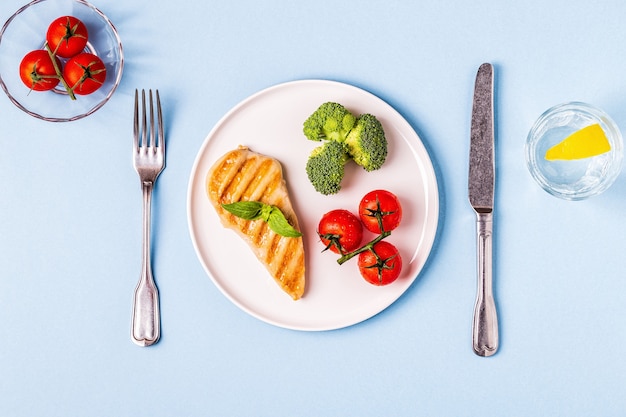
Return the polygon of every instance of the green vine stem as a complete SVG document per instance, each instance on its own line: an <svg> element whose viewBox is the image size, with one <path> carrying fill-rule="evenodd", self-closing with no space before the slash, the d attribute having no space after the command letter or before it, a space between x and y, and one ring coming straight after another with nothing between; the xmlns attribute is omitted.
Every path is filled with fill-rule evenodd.
<svg viewBox="0 0 626 417"><path fill-rule="evenodd" d="M340 257L337 261L339 265L341 265L357 255L368 250L372 250L373 246L377 243L389 236L392 233L389 231L384 231L374 239L363 246L359 248Z"/></svg>
<svg viewBox="0 0 626 417"><path fill-rule="evenodd" d="M56 57L52 52L47 42L46 41L45 48L49 55L53 64L56 73L61 82L65 88L69 96L72 100L76 100L76 97L73 91L69 86L62 75L62 73L57 63Z"/></svg>

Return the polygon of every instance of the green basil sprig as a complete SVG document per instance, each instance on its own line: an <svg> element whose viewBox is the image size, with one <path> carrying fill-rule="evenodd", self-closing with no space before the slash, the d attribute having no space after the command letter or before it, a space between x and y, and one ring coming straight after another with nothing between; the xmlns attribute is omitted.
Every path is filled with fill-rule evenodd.
<svg viewBox="0 0 626 417"><path fill-rule="evenodd" d="M261 219L267 222L271 230L278 234L287 237L299 237L303 235L290 225L282 212L278 207L266 204L256 201L241 201L228 204L222 204L223 208L230 213L246 220L256 220Z"/></svg>

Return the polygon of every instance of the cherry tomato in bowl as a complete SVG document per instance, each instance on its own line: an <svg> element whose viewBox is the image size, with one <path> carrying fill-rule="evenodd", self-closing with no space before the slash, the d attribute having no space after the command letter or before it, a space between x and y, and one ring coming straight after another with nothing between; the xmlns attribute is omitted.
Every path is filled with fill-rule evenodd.
<svg viewBox="0 0 626 417"><path fill-rule="evenodd" d="M358 263L359 270L363 278L368 282L374 285L379 286L387 285L395 281L400 275L402 268L402 259L398 250L393 244L383 240L378 242L370 249L359 254Z"/></svg>
<svg viewBox="0 0 626 417"><path fill-rule="evenodd" d="M57 86L60 80L57 74L52 60L48 52L44 50L34 50L25 55L20 63L19 69L22 82L30 89L36 91L45 91L50 90ZM61 65L60 60L55 57L57 65L60 69Z"/></svg>
<svg viewBox="0 0 626 417"><path fill-rule="evenodd" d="M75 17L71 16L63 16L54 20L49 26L46 35L46 40L51 50L54 54L64 58L69 58L79 54L84 50L88 41L88 31L84 23Z"/></svg>
<svg viewBox="0 0 626 417"><path fill-rule="evenodd" d="M396 228L400 224L402 217L402 208L399 200L396 195L386 190L373 190L366 194L359 203L359 216L366 229L374 233L382 234L381 225L384 231L390 231Z"/></svg>
<svg viewBox="0 0 626 417"><path fill-rule="evenodd" d="M99 57L90 53L81 53L68 60L63 70L63 76L68 85L76 95L84 95L91 94L102 86L106 79L106 67Z"/></svg>
<svg viewBox="0 0 626 417"><path fill-rule="evenodd" d="M343 254L350 252L358 248L361 243L363 236L363 230L362 225L358 218L351 212L343 209L337 209L329 212L322 216L318 226L318 234L323 244L334 253Z"/></svg>

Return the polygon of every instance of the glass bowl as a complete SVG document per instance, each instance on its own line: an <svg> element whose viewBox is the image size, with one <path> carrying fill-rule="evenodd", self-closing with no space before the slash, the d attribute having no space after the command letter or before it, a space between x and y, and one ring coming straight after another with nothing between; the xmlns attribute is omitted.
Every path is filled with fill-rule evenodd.
<svg viewBox="0 0 626 417"><path fill-rule="evenodd" d="M118 34L112 23L102 12L84 0L34 0L17 10L6 22L0 31L0 85L12 102L26 113L43 120L57 122L77 120L92 114L104 105L115 91L121 79L124 62L122 45ZM76 95L76 99L72 101L61 84L51 91L31 91L19 78L19 66L23 57L32 50L44 48L47 28L54 19L69 14L83 21L88 30L89 41L85 50L99 56L106 66L107 74L104 84L91 95Z"/></svg>
<svg viewBox="0 0 626 417"><path fill-rule="evenodd" d="M543 189L554 196L568 200L581 200L602 193L616 180L622 168L623 150L623 143L620 131L612 119L601 110L589 104L578 102L571 102L552 107L542 114L529 132L525 148L527 166L532 176ZM600 124L611 146L611 150L603 154L583 159L549 161L545 159L546 150L564 139L571 134L585 127L596 123Z"/></svg>

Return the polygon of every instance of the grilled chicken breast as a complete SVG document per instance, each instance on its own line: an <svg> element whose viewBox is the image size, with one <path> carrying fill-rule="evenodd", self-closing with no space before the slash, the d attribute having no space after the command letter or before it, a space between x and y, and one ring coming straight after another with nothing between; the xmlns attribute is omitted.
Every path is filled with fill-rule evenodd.
<svg viewBox="0 0 626 417"><path fill-rule="evenodd" d="M296 301L303 296L305 285L305 257L302 237L295 238L281 236L272 231L264 220L247 220L237 217L223 209L221 205L242 201L257 201L278 207L295 230L300 230L295 212L291 204L279 160L251 151L246 146L240 146L238 149L228 152L211 167L206 178L207 194L223 225L236 231L249 245L257 257L265 266L280 287Z"/></svg>

